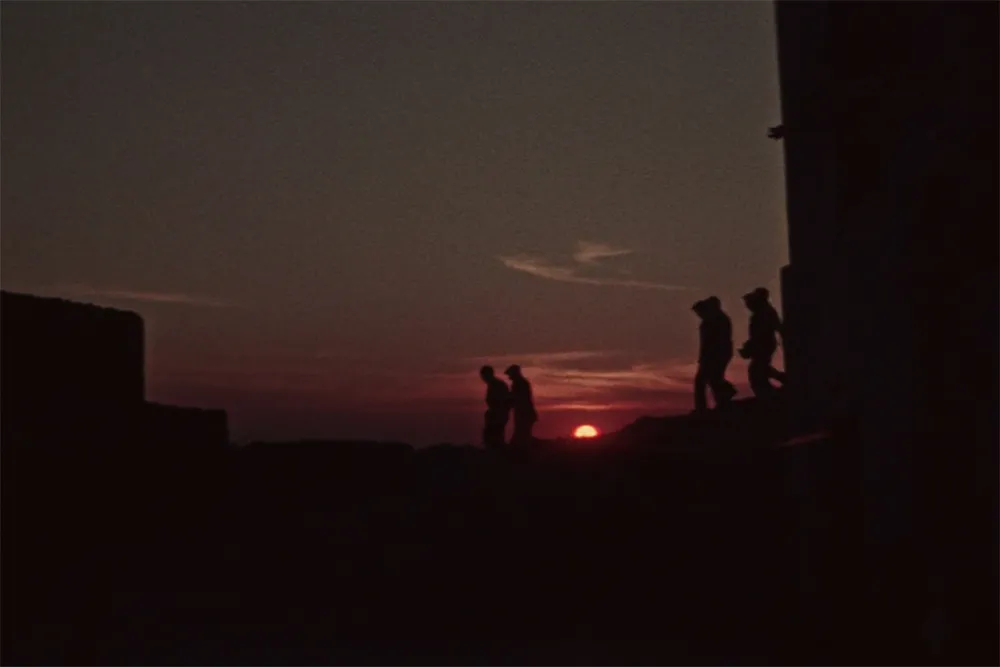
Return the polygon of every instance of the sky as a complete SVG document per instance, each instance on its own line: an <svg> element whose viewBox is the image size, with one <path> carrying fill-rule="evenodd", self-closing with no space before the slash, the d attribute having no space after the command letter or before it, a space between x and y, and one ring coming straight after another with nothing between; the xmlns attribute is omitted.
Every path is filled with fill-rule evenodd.
<svg viewBox="0 0 1000 667"><path fill-rule="evenodd" d="M485 405L479 365L520 363L535 392L539 437L562 437L584 422L609 432L641 416L690 411L698 322L689 307L698 299L717 294L732 317L737 346L746 336L747 316L739 296L766 285L780 307L778 271L788 261L781 143L767 140L766 128L780 122L773 7L770 2L395 2L7 3L2 6L2 195L0 280L4 288L137 311L146 319L148 400L228 410L232 439L356 438L413 442L479 442ZM737 357L728 375L747 396L745 364Z"/></svg>

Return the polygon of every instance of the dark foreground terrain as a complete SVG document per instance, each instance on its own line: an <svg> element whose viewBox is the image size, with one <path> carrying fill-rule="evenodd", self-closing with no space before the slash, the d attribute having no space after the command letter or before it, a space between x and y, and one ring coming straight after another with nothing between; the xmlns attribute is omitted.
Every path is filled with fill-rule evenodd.
<svg viewBox="0 0 1000 667"><path fill-rule="evenodd" d="M791 473L803 451L822 452L830 439L783 448L775 416L744 404L727 418L647 420L602 443L541 443L532 453L500 457L476 448L443 446L416 451L404 445L364 443L260 445L198 457L150 456L136 452L99 455L85 446L52 451L18 449L5 452L3 476L4 664L657 664L678 663L743 664L880 661L877 645L863 651L836 623L832 593L804 590L799 570L803 545L800 496ZM905 662L906 646L892 648Z"/></svg>

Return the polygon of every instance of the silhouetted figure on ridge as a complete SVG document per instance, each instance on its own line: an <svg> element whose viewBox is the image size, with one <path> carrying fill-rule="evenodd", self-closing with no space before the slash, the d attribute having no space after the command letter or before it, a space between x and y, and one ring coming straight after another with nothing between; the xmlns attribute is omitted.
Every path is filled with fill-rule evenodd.
<svg viewBox="0 0 1000 667"><path fill-rule="evenodd" d="M530 383L523 377L520 366L515 364L507 368L505 373L511 380L511 402L514 414L514 430L511 441L511 445L524 445L530 443L532 439L532 430L534 423L539 419L534 406Z"/></svg>
<svg viewBox="0 0 1000 667"><path fill-rule="evenodd" d="M777 348L777 335L781 330L781 320L776 311L769 301L769 291L761 287L743 296L744 301L751 314L749 325L749 338L740 350L740 357L751 360L748 369L749 382L756 397L768 397L774 394L775 388L770 382L770 378L785 383L785 374L773 368L772 360Z"/></svg>
<svg viewBox="0 0 1000 667"><path fill-rule="evenodd" d="M480 376L487 385L485 421L483 435L483 443L488 448L499 448L505 444L505 431L511 405L510 391L506 383L496 377L494 369L487 365L480 368Z"/></svg>
<svg viewBox="0 0 1000 667"><path fill-rule="evenodd" d="M699 329L700 344L698 362L698 369L695 379L695 410L699 412L707 409L706 385L711 388L717 409L727 405L737 393L736 388L724 378L726 369L733 356L732 329L731 320L721 308L721 302L715 295L694 304L691 309L702 319Z"/></svg>

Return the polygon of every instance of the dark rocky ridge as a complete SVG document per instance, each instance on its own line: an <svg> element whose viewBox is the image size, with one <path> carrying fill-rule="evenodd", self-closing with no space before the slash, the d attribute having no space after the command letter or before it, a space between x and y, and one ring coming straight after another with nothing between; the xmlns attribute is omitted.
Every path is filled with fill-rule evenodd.
<svg viewBox="0 0 1000 667"><path fill-rule="evenodd" d="M808 601L796 595L794 502L783 482L792 449L741 443L713 451L658 445L647 429L685 434L724 426L727 415L641 422L603 443L548 443L512 458L475 448L443 446L419 450L393 443L285 444L183 456L154 454L56 461L24 449L3 462L19 472L14 484L4 484L5 528L5 573L16 567L16 584L8 586L5 660L18 663L275 664L386 663L401 664L794 662L809 656L809 643L789 639ZM755 415L752 401L735 409Z"/></svg>

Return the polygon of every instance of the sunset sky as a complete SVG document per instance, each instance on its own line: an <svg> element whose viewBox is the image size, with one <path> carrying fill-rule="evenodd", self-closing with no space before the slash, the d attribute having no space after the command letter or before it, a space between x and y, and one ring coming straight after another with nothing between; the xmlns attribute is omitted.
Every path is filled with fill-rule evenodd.
<svg viewBox="0 0 1000 667"><path fill-rule="evenodd" d="M766 139L767 127L780 122L773 12L771 2L633 3L238 3L2 3L2 284L5 289L69 298L138 311L147 325L147 396L153 401L228 409L234 439L317 437L478 443L484 406L479 365L519 363L534 387L543 437L568 435L582 422L612 431L640 415L690 411L698 323L689 306L715 293L733 318L737 346L747 334L741 294L761 284L778 296L778 271L787 259L781 144ZM728 373L746 396L745 366L737 359Z"/></svg>

